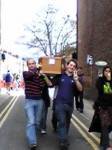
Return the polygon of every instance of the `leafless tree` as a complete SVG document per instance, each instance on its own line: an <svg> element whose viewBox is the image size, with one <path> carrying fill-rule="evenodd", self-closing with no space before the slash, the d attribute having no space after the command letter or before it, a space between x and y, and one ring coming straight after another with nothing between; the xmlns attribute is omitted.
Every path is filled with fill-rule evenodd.
<svg viewBox="0 0 112 150"><path fill-rule="evenodd" d="M32 24L25 26L25 36L22 37L22 40L25 40L21 43L26 45L30 48L37 48L44 52L44 53L46 56L50 55L54 55L61 52L61 51L65 51L63 50L67 48L65 47L71 44L76 42L76 24L75 20L71 19L70 15L68 15L62 18L57 18L58 10L53 7L52 5L48 5L48 8L42 12L39 16L39 14L36 14L36 18L34 22L32 22Z"/></svg>

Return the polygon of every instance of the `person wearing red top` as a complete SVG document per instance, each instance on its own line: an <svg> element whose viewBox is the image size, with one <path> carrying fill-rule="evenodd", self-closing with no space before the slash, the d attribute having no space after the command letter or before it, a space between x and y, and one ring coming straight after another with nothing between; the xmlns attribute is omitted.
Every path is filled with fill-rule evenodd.
<svg viewBox="0 0 112 150"><path fill-rule="evenodd" d="M48 85L52 85L52 84L45 74L40 74L40 73L37 67L36 68L36 63L34 59L31 58L27 60L27 63L28 71L24 71L23 74L24 81L25 85L25 110L27 119L26 134L30 148L30 150L36 150L36 149L38 145L38 132L40 125L42 114L43 105L42 92L43 89L47 82Z"/></svg>

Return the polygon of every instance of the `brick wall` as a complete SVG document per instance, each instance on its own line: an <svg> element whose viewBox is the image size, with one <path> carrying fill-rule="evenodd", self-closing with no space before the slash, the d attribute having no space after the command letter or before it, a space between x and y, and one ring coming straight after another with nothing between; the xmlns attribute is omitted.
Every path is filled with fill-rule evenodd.
<svg viewBox="0 0 112 150"><path fill-rule="evenodd" d="M97 61L102 60L108 62L112 67L112 1L110 0L77 0L78 10L78 59L79 63L84 69L85 75L88 82L87 85L93 89L93 86L95 82L95 80L97 76L97 68L94 64L93 67L92 67L86 64L87 53L93 56L94 60L94 62Z"/></svg>
<svg viewBox="0 0 112 150"><path fill-rule="evenodd" d="M87 54L93 55L94 61L102 60L106 61L110 64L112 65L112 1L108 0L79 0L77 1L78 3L78 56L79 64L81 64L84 68L86 75L89 76L91 75L91 67L86 64L86 60ZM96 66L93 65L93 74L97 71L96 68L97 70Z"/></svg>

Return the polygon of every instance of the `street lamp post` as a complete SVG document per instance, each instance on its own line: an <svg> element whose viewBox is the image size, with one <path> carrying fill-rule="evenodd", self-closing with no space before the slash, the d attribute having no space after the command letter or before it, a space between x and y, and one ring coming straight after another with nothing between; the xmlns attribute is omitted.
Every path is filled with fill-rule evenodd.
<svg viewBox="0 0 112 150"><path fill-rule="evenodd" d="M98 76L102 76L102 73L103 67L107 65L108 63L105 61L96 61L95 64L97 66L98 70Z"/></svg>

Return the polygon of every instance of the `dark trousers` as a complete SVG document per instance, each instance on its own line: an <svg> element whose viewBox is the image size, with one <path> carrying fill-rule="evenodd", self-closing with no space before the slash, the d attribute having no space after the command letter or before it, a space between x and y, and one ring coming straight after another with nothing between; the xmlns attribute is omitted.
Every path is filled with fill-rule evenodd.
<svg viewBox="0 0 112 150"><path fill-rule="evenodd" d="M53 131L57 131L57 118L55 112L55 98L53 101L52 111L53 109L52 115L52 119L51 120L53 129L55 130Z"/></svg>
<svg viewBox="0 0 112 150"><path fill-rule="evenodd" d="M55 108L55 112L58 122L58 133L59 141L62 142L67 140L68 136L69 129L70 125L70 121L72 114L73 110L72 106L71 108L68 104L56 104Z"/></svg>
<svg viewBox="0 0 112 150"><path fill-rule="evenodd" d="M100 144L102 148L103 146L103 150L104 150L108 149L106 148L109 147L109 125L111 125L111 121L112 111L112 107L106 109L100 108L99 114L101 122L101 133Z"/></svg>
<svg viewBox="0 0 112 150"><path fill-rule="evenodd" d="M84 109L83 96L83 92L79 92L75 95L75 99L76 109L79 109L79 107L82 111Z"/></svg>
<svg viewBox="0 0 112 150"><path fill-rule="evenodd" d="M52 121L51 119L52 125L52 126L55 132L57 129L57 120L56 115L54 109L52 115Z"/></svg>
<svg viewBox="0 0 112 150"><path fill-rule="evenodd" d="M45 103L44 103L42 112L41 125L41 129L46 130L47 126L47 119L48 109L48 105L47 107Z"/></svg>
<svg viewBox="0 0 112 150"><path fill-rule="evenodd" d="M103 128L101 132L100 144L103 149L104 150L106 150L109 146L109 133L108 128Z"/></svg>

